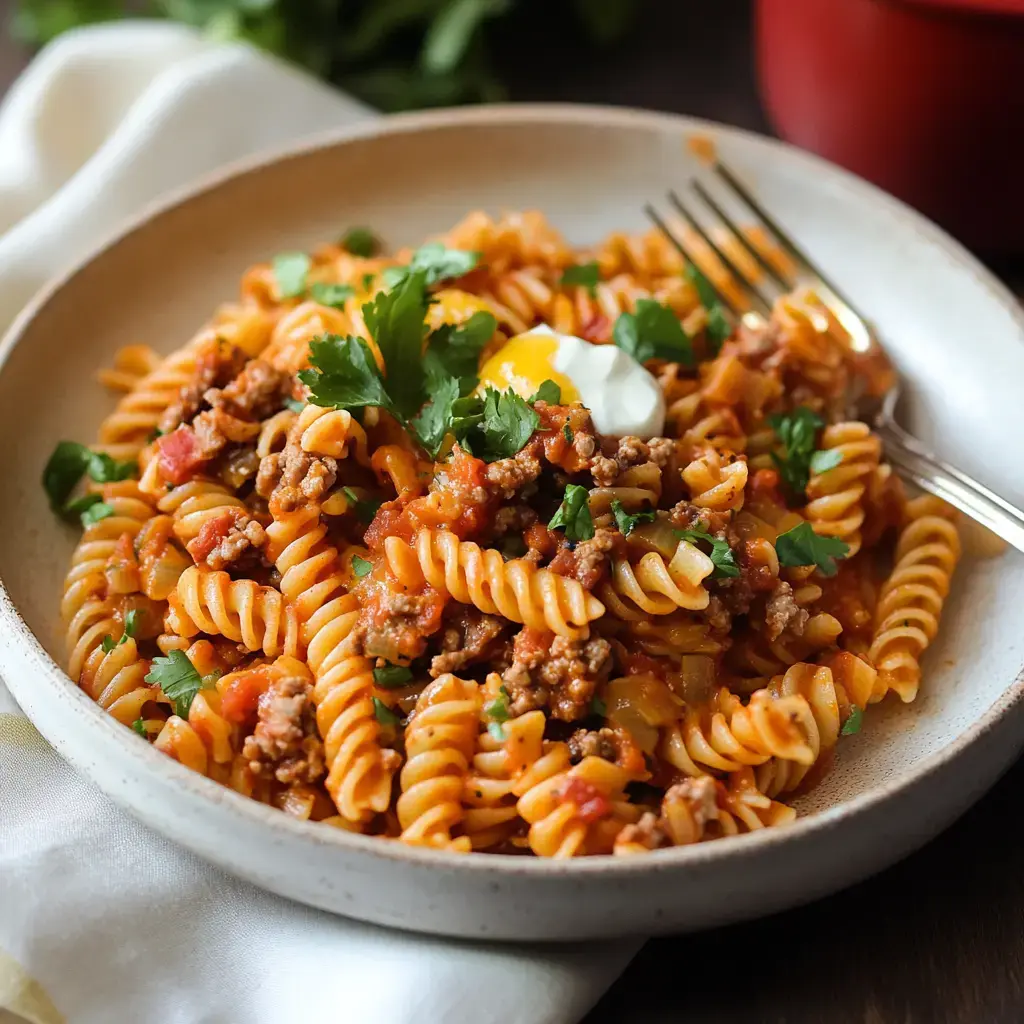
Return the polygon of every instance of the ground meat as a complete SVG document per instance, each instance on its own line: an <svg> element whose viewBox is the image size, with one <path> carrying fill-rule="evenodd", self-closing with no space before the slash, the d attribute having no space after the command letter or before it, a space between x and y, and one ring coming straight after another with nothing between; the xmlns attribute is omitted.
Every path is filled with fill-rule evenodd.
<svg viewBox="0 0 1024 1024"><path fill-rule="evenodd" d="M323 745L317 733L311 684L301 676L288 676L274 681L259 699L257 724L254 733L244 742L243 755L254 775L264 778L273 778L282 784L315 783L325 774L325 761Z"/></svg>
<svg viewBox="0 0 1024 1024"><path fill-rule="evenodd" d="M536 450L537 446L532 443L510 458L499 460L488 465L486 471L486 480L488 484L501 490L503 498L509 499L539 477L541 472L541 462Z"/></svg>
<svg viewBox="0 0 1024 1024"><path fill-rule="evenodd" d="M729 520L728 516L694 505L687 501L682 501L675 505L669 513L670 522L674 527L684 530L702 530L718 538L723 537Z"/></svg>
<svg viewBox="0 0 1024 1024"><path fill-rule="evenodd" d="M618 753L618 734L610 728L603 728L599 730L578 729L569 737L568 744L571 762L575 764L589 756L596 756L612 762L616 761Z"/></svg>
<svg viewBox="0 0 1024 1024"><path fill-rule="evenodd" d="M205 391L203 398L211 407L224 409L228 414L242 419L263 420L280 410L286 397L291 393L292 381L290 375L281 372L262 360L254 359L247 363L239 375L223 388L211 388Z"/></svg>
<svg viewBox="0 0 1024 1024"><path fill-rule="evenodd" d="M686 779L670 787L662 800L661 813L645 812L637 823L623 828L616 839L616 844L641 846L650 850L693 843L703 838L708 823L717 820L719 814L716 781L708 775Z"/></svg>
<svg viewBox="0 0 1024 1024"><path fill-rule="evenodd" d="M231 443L241 443L252 439L259 431L259 425L245 421L229 415L220 409L211 409L201 413L194 418L192 425L198 444L200 457L205 461L215 458Z"/></svg>
<svg viewBox="0 0 1024 1024"><path fill-rule="evenodd" d="M524 505L510 505L499 509L496 513L493 527L495 536L499 538L508 534L521 535L531 526L538 521L538 514L531 507Z"/></svg>
<svg viewBox="0 0 1024 1024"><path fill-rule="evenodd" d="M204 560L207 568L211 570L225 570L248 554L258 556L266 541L266 533L263 527L256 521L244 516L237 520L226 535L209 551Z"/></svg>
<svg viewBox="0 0 1024 1024"><path fill-rule="evenodd" d="M574 546L562 546L549 566L551 570L565 576L576 579L585 589L592 590L607 575L612 559L617 551L621 551L625 545L622 535L619 531L600 527L590 540L580 542Z"/></svg>
<svg viewBox="0 0 1024 1024"><path fill-rule="evenodd" d="M573 448L578 456L582 459L588 459L592 457L596 450L596 439L593 434L587 433L575 433L573 441Z"/></svg>
<svg viewBox="0 0 1024 1024"><path fill-rule="evenodd" d="M318 456L303 452L298 442L289 441L282 452L269 454L262 459L257 476L256 490L259 495L269 500L273 509L278 512L290 512L304 504L320 502L334 484L337 476L337 461L330 456Z"/></svg>
<svg viewBox="0 0 1024 1024"><path fill-rule="evenodd" d="M483 613L471 606L452 604L447 609L444 618L445 625L441 645L441 653L432 658L430 674L434 679L446 673L457 673L466 666L492 660L495 652L509 628L509 623L504 618Z"/></svg>
<svg viewBox="0 0 1024 1024"><path fill-rule="evenodd" d="M765 620L767 628L767 640L774 641L787 629L796 636L801 636L810 614L798 605L794 599L792 589L789 583L778 580L767 602L765 612Z"/></svg>
<svg viewBox="0 0 1024 1024"><path fill-rule="evenodd" d="M619 474L619 465L614 459L598 455L593 458L590 468L595 485L599 487L612 487Z"/></svg>
<svg viewBox="0 0 1024 1024"><path fill-rule="evenodd" d="M383 658L394 663L412 661L425 653L429 639L441 629L445 598L428 586L418 594L394 591L389 585L376 582L362 604L354 635L366 655Z"/></svg>
<svg viewBox="0 0 1024 1024"><path fill-rule="evenodd" d="M625 846L639 846L651 851L671 845L669 837L661 827L659 818L653 811L645 811L637 823L624 826L616 838L616 847Z"/></svg>
<svg viewBox="0 0 1024 1024"><path fill-rule="evenodd" d="M732 614L719 594L713 594L709 599L708 605L705 611L705 618L712 630L722 634L729 634L732 626Z"/></svg>
<svg viewBox="0 0 1024 1024"><path fill-rule="evenodd" d="M516 716L539 707L549 707L553 717L565 721L574 721L587 715L596 687L608 677L612 664L610 643L600 638L578 640L533 630L527 627L516 636L513 646L513 663L502 677L510 693L512 711Z"/></svg>
<svg viewBox="0 0 1024 1024"><path fill-rule="evenodd" d="M182 387L176 400L164 412L158 424L161 433L169 433L183 423L190 423L202 407L204 394L215 385L228 382L238 375L246 364L247 357L244 351L236 347L230 347L218 341L197 358L196 368L192 380Z"/></svg>

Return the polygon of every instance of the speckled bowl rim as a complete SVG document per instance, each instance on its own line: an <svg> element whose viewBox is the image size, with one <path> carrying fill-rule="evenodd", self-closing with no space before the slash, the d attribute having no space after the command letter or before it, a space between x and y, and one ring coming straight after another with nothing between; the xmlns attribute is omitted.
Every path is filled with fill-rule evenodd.
<svg viewBox="0 0 1024 1024"><path fill-rule="evenodd" d="M36 638L0 578L0 621L11 626L45 679L52 699L76 701L98 744L116 743L144 776L162 775L196 800L220 805L227 823L233 814L269 831L268 839L282 830L295 839L342 850L357 850L399 862L487 873L495 876L520 875L544 877L602 875L615 880L717 860L740 866L769 847L798 843L802 838L832 830L871 811L946 767L970 746L980 742L1024 698L1024 665L998 698L971 727L903 775L833 807L800 818L786 826L663 851L644 857L597 856L559 861L504 854L466 855L404 845L300 820L238 794L190 770L135 737L76 686ZM883 208L900 226L941 251L949 261L976 280L995 302L1006 308L1024 333L1024 311L1014 296L975 257L932 222L893 197L845 170L785 143L750 132L691 117L626 108L565 104L509 104L484 107L437 110L379 118L324 133L232 163L150 204L69 269L47 284L17 316L0 343L0 371L38 313L79 273L125 239L147 228L155 218L241 177L259 172L268 166L359 140L457 127L536 124L641 129L663 133L703 133L741 140L764 150L776 161L800 164L815 169L849 191Z"/></svg>

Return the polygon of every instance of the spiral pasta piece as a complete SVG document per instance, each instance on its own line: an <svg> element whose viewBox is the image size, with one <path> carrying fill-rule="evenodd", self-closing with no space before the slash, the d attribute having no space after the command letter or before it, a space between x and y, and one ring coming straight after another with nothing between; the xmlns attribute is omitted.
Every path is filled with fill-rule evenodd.
<svg viewBox="0 0 1024 1024"><path fill-rule="evenodd" d="M876 613L876 626L868 657L878 670L878 684L871 701L879 701L891 690L905 703L915 699L920 683L920 658L937 633L941 612L961 550L960 541L950 508L937 499L925 498L912 501L908 506L908 521L897 541L894 568L882 586Z"/></svg>
<svg viewBox="0 0 1024 1024"><path fill-rule="evenodd" d="M406 761L400 775L401 793L397 803L397 814L403 830L400 837L403 842L465 852L471 849L470 838L463 836L453 839L452 833L463 817L461 798L477 736L480 701L479 686L475 683L446 674L429 684L418 699L413 717L405 732Z"/></svg>
<svg viewBox="0 0 1024 1024"><path fill-rule="evenodd" d="M86 662L80 681L81 688L114 718L126 725L130 725L141 717L143 707L146 703L160 698L160 690L144 681L150 667L150 660L140 657L135 639L128 638L105 653L100 646L92 652Z"/></svg>
<svg viewBox="0 0 1024 1024"><path fill-rule="evenodd" d="M227 508L248 512L245 502L220 483L197 477L168 491L164 485L158 490L162 496L156 501L159 511L171 516L175 536L184 544L198 536L204 525L218 519Z"/></svg>
<svg viewBox="0 0 1024 1024"><path fill-rule="evenodd" d="M802 694L775 700L766 690L755 692L745 707L738 697L724 687L719 689L707 706L688 707L679 723L666 730L661 747L662 757L686 775L696 776L710 771L733 772L747 766L757 766L776 756L810 766L815 755L808 737L817 732L810 707Z"/></svg>
<svg viewBox="0 0 1024 1024"><path fill-rule="evenodd" d="M295 424L295 429L300 432L299 443L304 452L332 457L339 460L346 458L351 451L358 463L367 467L370 463L367 448L367 438L364 429L347 410L327 408L309 404L302 409Z"/></svg>
<svg viewBox="0 0 1024 1024"><path fill-rule="evenodd" d="M578 636L583 628L604 613L604 606L577 582L521 560L505 562L499 551L481 548L473 542L462 542L450 532L421 529L411 545L394 536L386 538L385 553L390 569L405 586L415 588L426 582L442 595L448 595L461 603L473 605L486 614L495 614L536 629L546 629L564 636Z"/></svg>
<svg viewBox="0 0 1024 1024"><path fill-rule="evenodd" d="M826 426L821 435L821 450L838 453L841 460L836 466L822 473L812 473L807 489L808 502L804 509L804 514L817 534L841 539L850 546L849 557L855 556L861 545L861 529L865 516L863 501L866 486L878 467L882 443L866 424L859 422L846 422Z"/></svg>
<svg viewBox="0 0 1024 1024"><path fill-rule="evenodd" d="M390 805L392 776L400 761L398 753L380 746L380 727L373 706L374 685L372 660L356 652L352 635L359 612L358 602L354 596L346 594L335 598L317 611L309 622L310 636L307 661L315 677L313 697L317 710L317 726L324 743L328 772L326 786L342 818L352 826L361 827L375 815L386 811Z"/></svg>
<svg viewBox="0 0 1024 1024"><path fill-rule="evenodd" d="M109 389L126 393L132 391L139 382L157 369L163 358L147 345L128 345L120 349L116 352L112 368L100 370L97 375L99 382Z"/></svg>
<svg viewBox="0 0 1024 1024"><path fill-rule="evenodd" d="M248 579L232 580L226 571L204 571L192 565L180 577L174 594L170 597L167 623L170 630L184 637L192 637L200 633L220 635L243 645L250 651L261 650L272 658L283 653L295 656L300 652L298 617L276 589L259 585Z"/></svg>
<svg viewBox="0 0 1024 1024"><path fill-rule="evenodd" d="M602 599L611 613L624 620L641 620L649 616L667 615L678 610L702 610L708 606L710 595L702 583L713 572L714 566L710 558L686 540L680 541L672 558L667 562L658 552L649 552L641 557L635 566L626 559L614 559L610 578L601 588Z"/></svg>
<svg viewBox="0 0 1024 1024"><path fill-rule="evenodd" d="M707 448L683 469L683 478L690 490L692 503L698 507L720 512L734 511L742 506L748 474L746 462L741 459L732 462L726 461L714 448Z"/></svg>

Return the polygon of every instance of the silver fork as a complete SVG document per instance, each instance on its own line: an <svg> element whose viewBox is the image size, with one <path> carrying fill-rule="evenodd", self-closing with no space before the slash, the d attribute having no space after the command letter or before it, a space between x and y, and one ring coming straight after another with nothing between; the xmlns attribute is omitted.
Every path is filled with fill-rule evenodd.
<svg viewBox="0 0 1024 1024"><path fill-rule="evenodd" d="M741 308L712 281L708 282L735 320L755 329L764 329L771 314L773 296L808 285L850 336L853 351L875 358L891 370L891 365L871 327L841 290L830 280L730 170L718 161L709 168L724 190L756 217L771 242L789 257L796 271L789 275L768 261L700 180L692 179L689 186L719 222L718 229L726 233L754 260L765 276L758 281L743 273L674 190L667 193L669 204L720 260L746 298L747 305ZM858 416L871 423L883 442L889 462L899 474L925 491L941 498L991 530L1009 544L1024 553L1024 512L936 455L894 421L894 414L900 391L898 377L892 369L892 384L883 394L858 401ZM689 264L699 266L684 241L675 233L652 205L646 204L643 211Z"/></svg>

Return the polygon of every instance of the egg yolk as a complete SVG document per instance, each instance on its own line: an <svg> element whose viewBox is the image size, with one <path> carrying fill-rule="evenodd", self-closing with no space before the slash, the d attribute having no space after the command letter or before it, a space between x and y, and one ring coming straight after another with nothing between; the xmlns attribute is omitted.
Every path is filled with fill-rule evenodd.
<svg viewBox="0 0 1024 1024"><path fill-rule="evenodd" d="M479 372L481 386L489 385L499 390L511 388L522 397L527 399L534 395L545 380L551 380L560 387L562 404L580 401L579 391L570 378L554 369L553 362L558 346L558 338L538 334L525 334L514 337L484 363Z"/></svg>
<svg viewBox="0 0 1024 1024"><path fill-rule="evenodd" d="M433 296L433 301L428 309L426 321L430 330L436 330L445 324L459 325L478 312L487 312L491 309L486 302L475 296L457 289L442 289Z"/></svg>

